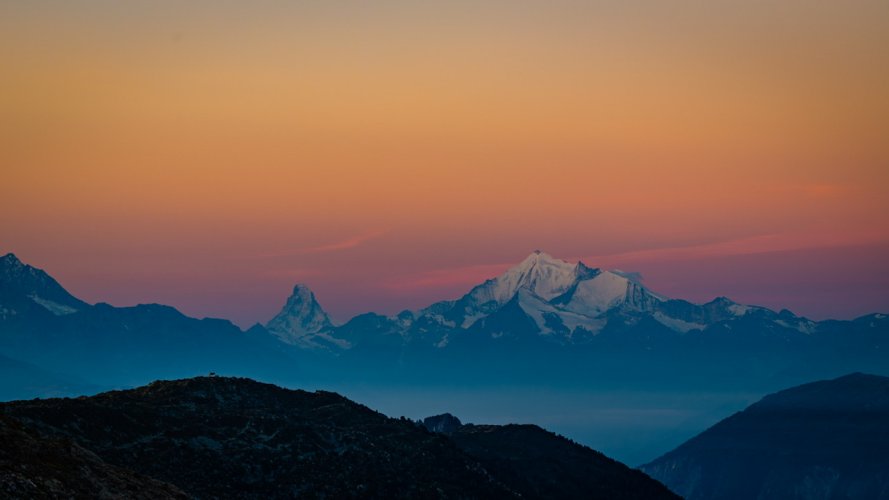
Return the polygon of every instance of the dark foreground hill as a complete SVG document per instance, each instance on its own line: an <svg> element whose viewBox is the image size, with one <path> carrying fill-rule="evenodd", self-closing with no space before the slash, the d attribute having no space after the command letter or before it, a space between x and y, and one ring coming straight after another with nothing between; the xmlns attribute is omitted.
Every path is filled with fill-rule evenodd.
<svg viewBox="0 0 889 500"><path fill-rule="evenodd" d="M862 374L853 374L832 380L810 383L769 395L746 409L726 419L641 469L688 499L889 499L889 378Z"/></svg>
<svg viewBox="0 0 889 500"><path fill-rule="evenodd" d="M427 429L447 435L462 450L480 462L488 471L508 484L524 498L595 499L611 500L670 497L670 493L662 484L652 481L643 473L611 459L598 452L534 425L484 425L462 424L456 417L447 414L425 419L423 423Z"/></svg>
<svg viewBox="0 0 889 500"><path fill-rule="evenodd" d="M0 416L0 499L84 498L185 499L187 495L172 485L155 480L129 470L107 464L94 454L67 439L48 439L26 429L18 422L8 417Z"/></svg>
<svg viewBox="0 0 889 500"><path fill-rule="evenodd" d="M191 496L203 498L396 498L517 498L528 488L509 471L487 466L487 458L468 452L445 435L434 433L406 419L392 419L333 393L289 390L247 379L212 377L157 382L133 390L109 392L90 397L12 402L0 405L0 412L47 437L69 439L94 453L105 462L175 485ZM642 474L615 464L603 477L607 482L585 481L584 498L619 498L610 495L614 484L622 484L626 498L675 498L661 485ZM543 455L534 456L527 451L537 446L540 441L517 443L515 449L503 447L497 453L508 456L513 452L528 467L550 468ZM563 457L563 462L594 459L594 469L603 458L590 451ZM536 496L559 496L547 493L547 484L540 484Z"/></svg>

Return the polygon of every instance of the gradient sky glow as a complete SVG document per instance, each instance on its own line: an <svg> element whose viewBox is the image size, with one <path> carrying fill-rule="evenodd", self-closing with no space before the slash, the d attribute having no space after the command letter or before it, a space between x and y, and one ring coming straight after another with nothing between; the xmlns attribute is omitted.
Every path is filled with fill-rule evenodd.
<svg viewBox="0 0 889 500"><path fill-rule="evenodd" d="M889 309L889 1L537 2L251 2L32 1L0 1L0 253L9 251L55 275L75 296L120 305L161 301L192 315L228 317L243 325L271 318L295 282L306 282L339 321L369 309L389 313L460 295L471 285L505 270L535 248L592 265L639 271L654 291L699 302L720 295L825 319Z"/></svg>

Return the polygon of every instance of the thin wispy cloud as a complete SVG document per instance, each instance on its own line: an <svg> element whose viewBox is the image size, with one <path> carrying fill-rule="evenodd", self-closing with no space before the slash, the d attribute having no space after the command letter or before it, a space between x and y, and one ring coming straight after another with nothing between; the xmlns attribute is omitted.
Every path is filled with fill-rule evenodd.
<svg viewBox="0 0 889 500"><path fill-rule="evenodd" d="M385 231L377 230L364 233L342 240L316 246L306 247L298 250L294 253L306 254L313 253L324 253L348 249L356 247L368 241L379 237L383 235Z"/></svg>

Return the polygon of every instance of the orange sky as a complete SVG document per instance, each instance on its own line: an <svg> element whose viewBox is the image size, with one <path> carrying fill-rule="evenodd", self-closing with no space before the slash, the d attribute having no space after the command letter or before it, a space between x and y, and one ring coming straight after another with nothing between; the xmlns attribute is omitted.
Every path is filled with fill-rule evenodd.
<svg viewBox="0 0 889 500"><path fill-rule="evenodd" d="M452 295L539 247L557 256L643 270L651 287L700 300L719 289L776 307L796 305L812 316L862 313L846 303L889 309L889 272L881 256L889 240L889 3L883 1L607 2L300 2L130 2L34 0L0 5L0 248L50 271L76 294L117 304L154 301L171 303L192 314L230 317L244 324L269 317L295 281L308 282L340 318L371 308L388 312ZM835 296L801 297L812 285L790 283L827 265L837 270ZM789 269L779 283L752 282L738 257L759 255L749 266ZM709 278L677 264L704 260L729 273L703 289ZM757 288L787 286L781 299L756 294Z"/></svg>

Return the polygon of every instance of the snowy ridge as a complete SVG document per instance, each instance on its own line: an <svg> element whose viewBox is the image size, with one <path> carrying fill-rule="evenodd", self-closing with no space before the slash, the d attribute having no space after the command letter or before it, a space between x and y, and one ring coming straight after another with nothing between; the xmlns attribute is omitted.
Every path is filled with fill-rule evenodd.
<svg viewBox="0 0 889 500"><path fill-rule="evenodd" d="M642 311L652 309L652 304L667 300L647 290L632 273L604 271L589 267L582 262L572 263L557 259L539 250L532 253L520 263L503 274L474 288L466 295L455 301L443 301L411 314L415 318L424 318L444 326L459 326L465 330L515 298L524 312L533 319L542 335L552 335L559 329L568 339L578 327L592 333L600 331L608 321L602 316L618 307Z"/></svg>
<svg viewBox="0 0 889 500"><path fill-rule="evenodd" d="M57 316L71 314L77 312L76 308L62 304L57 303L53 301L42 298L34 294L28 296L36 303L42 306Z"/></svg>
<svg viewBox="0 0 889 500"><path fill-rule="evenodd" d="M280 313L267 324L268 330L284 342L306 348L347 349L367 336L368 330L379 330L381 335L396 333L400 342L414 342L442 349L452 345L455 340L468 335L495 338L535 333L542 338L564 344L585 342L606 330L619 332L638 324L655 325L680 335L705 331L712 325L721 324L730 329L729 323L739 321L766 321L781 328L806 333L814 332L817 324L788 312L776 313L765 308L738 304L723 296L701 305L681 300L673 300L653 292L643 285L639 273L591 268L581 262L572 263L555 258L541 251L534 251L517 265L500 275L476 286L459 299L438 302L418 311L406 311L391 317L373 315L381 324L335 327L307 287L298 285Z"/></svg>

